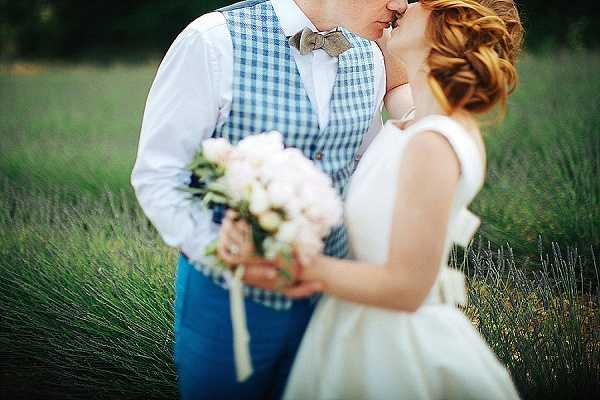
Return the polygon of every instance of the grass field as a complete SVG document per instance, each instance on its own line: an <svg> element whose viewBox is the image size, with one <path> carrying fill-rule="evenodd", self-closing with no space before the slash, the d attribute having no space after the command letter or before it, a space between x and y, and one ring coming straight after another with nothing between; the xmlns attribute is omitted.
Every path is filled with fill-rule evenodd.
<svg viewBox="0 0 600 400"><path fill-rule="evenodd" d="M155 71L155 65L72 66L19 64L0 68L0 396L4 398L26 397L61 398L172 398L176 396L175 375L171 357L173 281L176 254L162 243L138 208L128 182L134 159L145 97ZM586 398L600 393L600 321L597 257L600 253L600 81L600 54L564 52L545 56L525 56L521 64L522 86L511 100L509 117L502 125L487 128L488 180L472 209L484 218L481 234L468 252L458 252L452 260L467 271L471 288L468 314L499 356L508 365L524 398Z"/></svg>

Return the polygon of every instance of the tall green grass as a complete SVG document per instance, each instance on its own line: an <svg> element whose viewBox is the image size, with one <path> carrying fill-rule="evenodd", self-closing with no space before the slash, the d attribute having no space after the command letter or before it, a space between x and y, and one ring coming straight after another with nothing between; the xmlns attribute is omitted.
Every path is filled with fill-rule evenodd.
<svg viewBox="0 0 600 400"><path fill-rule="evenodd" d="M489 163L488 175L484 190L475 201L474 208L483 218L482 235L499 246L509 243L518 255L536 257L541 235L544 250L550 253L552 241L584 250L590 246L600 249L600 150L600 66L600 54L580 52L559 52L542 57L525 56L520 65L521 85L510 101L508 118L502 124L485 129ZM592 276L591 265L587 270Z"/></svg>
<svg viewBox="0 0 600 400"><path fill-rule="evenodd" d="M462 259L461 263L455 262L460 258L454 258L455 266L465 268L469 283L469 304L466 311L499 358L509 369L522 396L531 399L570 399L593 398L600 394L600 318L598 284L598 270L594 253L589 249L581 256L576 249L561 249L555 243L551 254L542 254L537 263L539 270L532 275L525 272L515 259L512 249L507 247L494 250L480 241ZM583 264L587 261L594 267L595 280L582 279Z"/></svg>
<svg viewBox="0 0 600 400"><path fill-rule="evenodd" d="M0 198L0 345L4 372L0 394L50 398L83 398L91 395L101 398L176 398L176 383L172 359L173 279L176 253L165 247L127 195L106 194L100 197L82 196L73 205L66 205L58 194L50 195L42 191L25 192L4 181ZM533 276L522 271L509 250L494 250L479 243L463 257L455 256L452 264L467 271L471 288L467 313L499 357L509 368L524 398L576 399L600 393L600 317L598 292L579 275L584 257L594 260L591 253L581 257L572 250L562 253L558 250L539 261L540 271Z"/></svg>
<svg viewBox="0 0 600 400"><path fill-rule="evenodd" d="M172 362L173 279L176 254L164 245L138 208L128 182L135 155L142 111L155 66L78 66L40 65L0 69L0 396L4 398L172 398L176 396L175 374ZM598 100L600 55L574 52L525 57L521 64L522 86L511 99L510 115L504 124L486 129L489 169L487 184L472 208L483 218L482 236L468 252L455 255L453 262L467 271L471 290L467 313L510 371L525 398L581 398L600 394L600 322L596 255L600 253L599 214L600 105Z"/></svg>
<svg viewBox="0 0 600 400"><path fill-rule="evenodd" d="M0 74L0 173L19 186L48 188L57 187L64 193L76 195L82 191L100 196L106 188L116 191L129 190L129 175L133 165L146 95L152 81L156 65L147 65L134 67L121 65L102 67L83 65L74 67L58 65L42 65L31 67L12 68L16 73L5 67L5 72Z"/></svg>
<svg viewBox="0 0 600 400"><path fill-rule="evenodd" d="M2 182L0 232L0 345L3 355L4 390L10 393L22 391L36 397L86 397L90 395L103 398L175 398L175 375L171 360L173 311L172 307L175 254L164 246L141 214L124 195L116 196L109 192L99 198L80 196L76 203L69 205L56 196L40 190L24 192Z"/></svg>

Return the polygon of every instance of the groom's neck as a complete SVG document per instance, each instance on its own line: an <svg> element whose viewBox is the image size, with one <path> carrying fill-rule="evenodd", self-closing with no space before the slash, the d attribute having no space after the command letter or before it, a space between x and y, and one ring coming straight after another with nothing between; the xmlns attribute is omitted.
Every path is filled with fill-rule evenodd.
<svg viewBox="0 0 600 400"><path fill-rule="evenodd" d="M339 19L339 11L335 13L337 1L332 0L294 0L299 7L315 26L319 31L323 32L331 30L341 25L341 21Z"/></svg>

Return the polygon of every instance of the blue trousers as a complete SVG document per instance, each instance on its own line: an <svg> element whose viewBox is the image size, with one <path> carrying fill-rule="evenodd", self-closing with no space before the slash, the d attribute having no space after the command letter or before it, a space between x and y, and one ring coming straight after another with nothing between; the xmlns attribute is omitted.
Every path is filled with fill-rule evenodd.
<svg viewBox="0 0 600 400"><path fill-rule="evenodd" d="M250 348L254 373L246 382L237 383L235 369L232 328L229 305L229 293L193 267L185 256L181 256L178 263L176 276L175 323L175 365L177 370L180 395L182 399L280 399L293 362L304 332L314 309L314 305L308 300L294 302L292 310L280 311L265 307L247 298L245 302L248 328L251 337Z"/></svg>

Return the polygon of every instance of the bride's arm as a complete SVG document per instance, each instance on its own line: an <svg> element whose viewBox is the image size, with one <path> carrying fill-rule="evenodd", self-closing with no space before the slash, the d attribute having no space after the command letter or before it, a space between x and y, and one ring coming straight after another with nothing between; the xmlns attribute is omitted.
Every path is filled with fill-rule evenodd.
<svg viewBox="0 0 600 400"><path fill-rule="evenodd" d="M415 137L407 146L401 163L396 201L387 262L382 265L375 265L320 256L313 265L304 267L301 279L308 282L322 282L324 292L341 299L374 306L407 311L414 311L422 304L434 283L443 257L449 216L459 177L459 162L448 142L437 133L424 133ZM292 297L307 295L300 289L291 289L285 292Z"/></svg>
<svg viewBox="0 0 600 400"><path fill-rule="evenodd" d="M407 115L414 105L411 88L408 83L408 79L405 67L402 63L388 48L387 43L391 37L391 30L386 30L381 38L376 41L383 55L386 72L386 94L384 98L384 104L390 119L400 119Z"/></svg>

